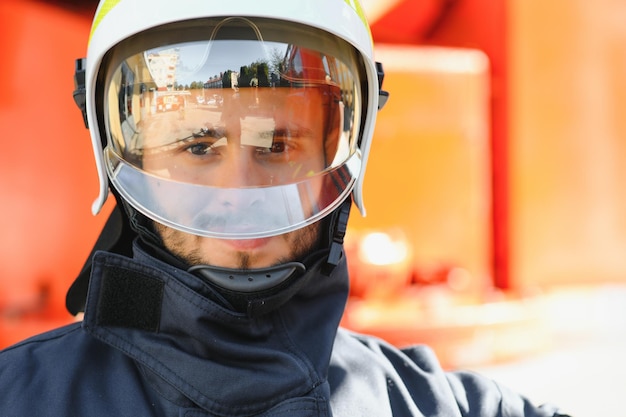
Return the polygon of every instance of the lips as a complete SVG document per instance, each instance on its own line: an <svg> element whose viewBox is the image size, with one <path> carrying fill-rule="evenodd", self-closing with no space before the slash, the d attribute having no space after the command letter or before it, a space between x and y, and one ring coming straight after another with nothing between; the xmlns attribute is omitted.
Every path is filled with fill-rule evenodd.
<svg viewBox="0 0 626 417"><path fill-rule="evenodd" d="M270 238L259 238L255 239L227 240L225 242L230 246L237 250L250 250L257 249L265 245L269 242Z"/></svg>

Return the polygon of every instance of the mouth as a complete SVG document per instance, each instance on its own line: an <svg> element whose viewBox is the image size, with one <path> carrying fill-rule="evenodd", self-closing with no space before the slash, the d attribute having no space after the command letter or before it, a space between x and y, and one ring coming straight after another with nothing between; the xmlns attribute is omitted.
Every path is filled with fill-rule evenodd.
<svg viewBox="0 0 626 417"><path fill-rule="evenodd" d="M271 231L282 230L289 224L275 214L267 211L256 210L253 216L240 210L229 213L224 213L218 214L201 211L193 218L191 223L194 229L209 231L215 235L209 237L214 237L218 239L231 240L232 246L249 246L255 246L262 245L264 239L280 233L271 233Z"/></svg>
<svg viewBox="0 0 626 417"><path fill-rule="evenodd" d="M258 238L254 239L233 239L225 240L226 244L235 249L240 251L247 250L251 250L260 248L264 246L268 243L271 238Z"/></svg>

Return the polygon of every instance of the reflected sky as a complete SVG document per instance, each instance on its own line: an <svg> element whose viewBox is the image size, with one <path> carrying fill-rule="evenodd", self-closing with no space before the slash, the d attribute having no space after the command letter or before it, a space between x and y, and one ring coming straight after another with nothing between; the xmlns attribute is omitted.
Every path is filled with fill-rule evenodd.
<svg viewBox="0 0 626 417"><path fill-rule="evenodd" d="M145 52L144 57L151 75L159 87L167 85L165 74L174 72L174 79L178 84L185 85L195 81L205 82L211 78L227 71L240 71L241 67L248 66L255 62L265 62L272 70L272 62L276 62L278 57L283 58L288 45L274 42L264 42L245 40L215 40L213 41L193 42L168 46L164 48L156 48Z"/></svg>

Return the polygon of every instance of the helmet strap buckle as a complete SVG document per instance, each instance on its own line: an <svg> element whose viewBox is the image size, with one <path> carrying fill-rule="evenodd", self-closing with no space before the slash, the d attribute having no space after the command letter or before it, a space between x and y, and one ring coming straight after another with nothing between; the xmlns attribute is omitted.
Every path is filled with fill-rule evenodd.
<svg viewBox="0 0 626 417"><path fill-rule="evenodd" d="M331 233L332 240L330 243L329 253L326 264L322 269L322 271L325 275L329 276L334 269L339 263L342 257L343 251L343 245L344 239L347 229L348 220L352 203L351 198L347 198L340 207L336 216Z"/></svg>
<svg viewBox="0 0 626 417"><path fill-rule="evenodd" d="M381 62L376 62L376 66L378 82L379 86L379 91L378 110L380 110L384 107L387 102L389 98L389 92L382 90L382 88L384 77L384 73L383 66Z"/></svg>
<svg viewBox="0 0 626 417"><path fill-rule="evenodd" d="M73 93L73 97L76 104L81 111L83 118L84 123L86 128L88 128L88 123L86 105L86 91L85 70L86 58L80 58L75 60L75 68L74 81L75 89Z"/></svg>

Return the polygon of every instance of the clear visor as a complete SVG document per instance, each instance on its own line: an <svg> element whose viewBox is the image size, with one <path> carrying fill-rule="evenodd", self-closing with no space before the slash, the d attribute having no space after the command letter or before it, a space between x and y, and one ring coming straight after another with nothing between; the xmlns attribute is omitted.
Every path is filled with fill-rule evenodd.
<svg viewBox="0 0 626 417"><path fill-rule="evenodd" d="M108 141L105 157L110 180L123 197L139 211L156 221L176 229L202 236L239 239L265 237L289 232L315 222L329 213L348 196L361 169L361 161L357 146L361 113L360 66L354 48L325 32L284 22L242 18L228 18L193 21L159 28L134 37L115 47L105 60L104 85L101 93L104 103L104 124Z"/></svg>

